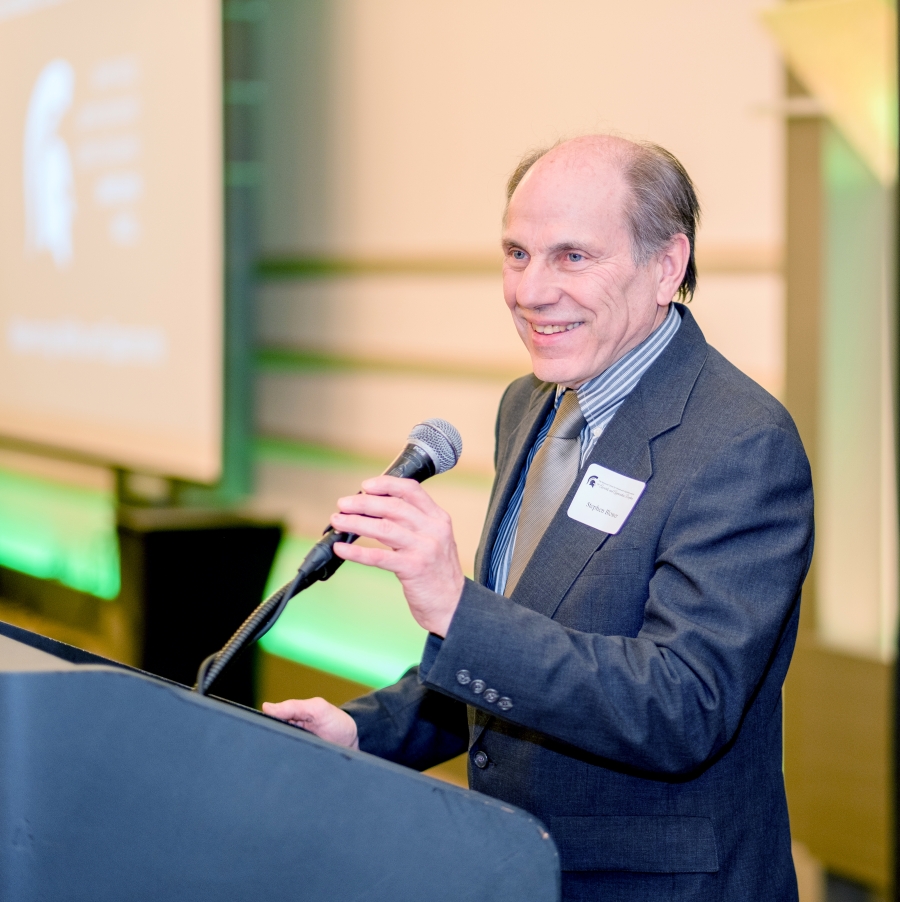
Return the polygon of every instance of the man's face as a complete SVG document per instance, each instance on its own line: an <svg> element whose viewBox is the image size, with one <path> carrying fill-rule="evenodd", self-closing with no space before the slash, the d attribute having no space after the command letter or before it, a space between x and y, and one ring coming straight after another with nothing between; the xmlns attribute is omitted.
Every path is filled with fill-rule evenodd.
<svg viewBox="0 0 900 902"><path fill-rule="evenodd" d="M664 319L674 292L663 261L653 258L644 266L633 264L630 234L624 213L629 190L617 166L596 152L564 145L538 161L518 186L510 202L503 237L504 259L503 275L504 295L519 333L531 356L534 373L540 380L575 388L602 372L645 339Z"/></svg>

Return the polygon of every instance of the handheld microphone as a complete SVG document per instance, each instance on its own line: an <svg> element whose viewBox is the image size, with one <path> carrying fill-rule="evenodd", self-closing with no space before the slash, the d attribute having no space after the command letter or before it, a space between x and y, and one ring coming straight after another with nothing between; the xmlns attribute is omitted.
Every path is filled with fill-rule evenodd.
<svg viewBox="0 0 900 902"><path fill-rule="evenodd" d="M443 419L433 418L414 426L408 437L408 444L382 474L412 479L420 483L433 476L447 471L457 464L462 451L462 440L459 432L453 425ZM324 532L323 537L310 551L298 570L298 578L312 582L326 580L345 562L334 554L333 545L338 542L351 543L358 539L357 535L336 531L330 525Z"/></svg>
<svg viewBox="0 0 900 902"><path fill-rule="evenodd" d="M316 582L328 579L345 562L334 554L333 545L338 542L356 542L358 535L336 531L329 525L321 539L308 553L294 578L259 605L220 651L208 656L199 667L195 691L205 695L225 667L245 648L263 636L277 620L290 598ZM455 466L462 452L462 439L457 429L442 419L433 418L415 426L408 436L408 444L382 474L412 479L420 483L434 475L445 472Z"/></svg>

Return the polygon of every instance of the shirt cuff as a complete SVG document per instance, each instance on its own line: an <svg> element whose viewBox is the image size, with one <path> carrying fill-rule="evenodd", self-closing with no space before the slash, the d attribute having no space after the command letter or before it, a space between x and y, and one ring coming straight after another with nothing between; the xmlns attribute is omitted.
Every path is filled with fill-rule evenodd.
<svg viewBox="0 0 900 902"><path fill-rule="evenodd" d="M419 677L421 681L425 680L439 653L442 647L444 639L434 634L429 633L427 640L425 644L421 661L419 668Z"/></svg>

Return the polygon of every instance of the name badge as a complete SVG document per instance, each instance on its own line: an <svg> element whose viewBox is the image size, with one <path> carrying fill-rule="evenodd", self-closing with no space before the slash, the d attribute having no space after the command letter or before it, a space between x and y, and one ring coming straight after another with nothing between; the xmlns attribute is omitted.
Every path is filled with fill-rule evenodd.
<svg viewBox="0 0 900 902"><path fill-rule="evenodd" d="M576 493L568 510L568 517L597 529L614 535L618 533L633 509L647 484L623 475L593 463L587 470L583 480Z"/></svg>

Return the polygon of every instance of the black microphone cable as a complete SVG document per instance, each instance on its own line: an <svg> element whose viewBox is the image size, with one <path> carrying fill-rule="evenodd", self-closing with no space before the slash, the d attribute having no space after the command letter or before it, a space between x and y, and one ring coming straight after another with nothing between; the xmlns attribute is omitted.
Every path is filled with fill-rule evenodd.
<svg viewBox="0 0 900 902"><path fill-rule="evenodd" d="M357 535L335 531L330 525L325 531L322 538L308 553L293 579L274 592L253 611L220 651L208 656L200 665L194 690L204 696L226 666L242 651L260 638L273 626L290 599L316 582L329 579L344 562L333 552L333 545L337 542L353 543L358 539ZM455 466L462 452L462 439L457 429L445 420L433 418L415 426L409 434L408 445L382 474L413 479L420 483L434 475L445 472Z"/></svg>

